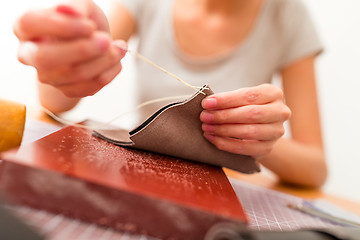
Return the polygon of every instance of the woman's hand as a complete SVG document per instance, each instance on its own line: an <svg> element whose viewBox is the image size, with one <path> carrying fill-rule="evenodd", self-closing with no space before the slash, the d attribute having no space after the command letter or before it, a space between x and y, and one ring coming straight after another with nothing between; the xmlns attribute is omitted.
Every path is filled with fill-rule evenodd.
<svg viewBox="0 0 360 240"><path fill-rule="evenodd" d="M260 158L270 153L274 144L284 133L283 122L289 119L291 112L289 108L283 103L283 93L281 89L270 84L263 84L255 87L239 89L234 91L216 94L209 96L202 101L202 106L205 110L201 113L200 118L203 123L202 128L204 132L204 136L218 148L224 151L251 156L255 158Z"/></svg>
<svg viewBox="0 0 360 240"><path fill-rule="evenodd" d="M14 31L20 42L18 54L18 59L23 63L35 67L37 70L39 82L51 85L60 90L68 97L82 97L93 95L112 80L121 70L121 65L120 60L125 56L126 43L122 41L111 41L108 24L105 16L101 10L91 1L84 0L72 1L72 6L68 5L59 5L55 7L47 9L27 12L19 18L14 27Z"/></svg>

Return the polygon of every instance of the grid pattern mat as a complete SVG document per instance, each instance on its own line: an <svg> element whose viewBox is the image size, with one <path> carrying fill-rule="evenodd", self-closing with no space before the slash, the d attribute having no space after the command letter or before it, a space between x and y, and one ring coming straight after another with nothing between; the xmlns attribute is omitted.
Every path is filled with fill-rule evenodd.
<svg viewBox="0 0 360 240"><path fill-rule="evenodd" d="M303 228L314 228L332 227L336 225L316 217L311 216L287 207L289 203L294 204L301 203L304 199L261 187L247 183L231 178L229 179L249 219L249 228L255 230L285 231L292 230L297 230Z"/></svg>
<svg viewBox="0 0 360 240"><path fill-rule="evenodd" d="M335 226L334 224L312 216L291 209L286 205L290 203L294 204L300 203L303 199L290 195L271 190L240 181L235 179L229 178L230 181L249 219L249 229L258 230L285 231L303 228L318 228ZM97 239L104 240L156 240L155 238L139 235L135 235L106 228L101 227L65 217L60 214L56 215L42 210L38 210L22 206L9 207L14 213L39 232L49 240L80 239L93 240Z"/></svg>
<svg viewBox="0 0 360 240"><path fill-rule="evenodd" d="M17 216L42 235L48 240L66 240L70 239L85 240L158 240L151 237L139 235L135 235L106 228L65 217L60 214L56 215L42 210L38 210L22 206L10 206L10 210Z"/></svg>

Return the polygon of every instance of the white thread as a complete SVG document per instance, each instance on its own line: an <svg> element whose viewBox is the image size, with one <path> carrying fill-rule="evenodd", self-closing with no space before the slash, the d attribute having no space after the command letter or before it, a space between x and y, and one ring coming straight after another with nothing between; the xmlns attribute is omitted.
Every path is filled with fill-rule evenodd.
<svg viewBox="0 0 360 240"><path fill-rule="evenodd" d="M133 50L126 49L122 47L119 47L125 51L129 52L131 55L136 57L144 61L168 75L179 81L181 83L188 87L192 88L197 91L200 91L201 94L206 95L201 89L204 87L200 87L194 86L186 82L174 74L161 67L149 59L145 57L139 53Z"/></svg>

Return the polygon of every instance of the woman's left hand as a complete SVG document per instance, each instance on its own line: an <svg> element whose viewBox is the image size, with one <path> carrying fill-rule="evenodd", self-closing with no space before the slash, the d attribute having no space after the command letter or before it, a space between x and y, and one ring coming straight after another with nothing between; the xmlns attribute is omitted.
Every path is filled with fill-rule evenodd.
<svg viewBox="0 0 360 240"><path fill-rule="evenodd" d="M254 87L244 88L233 91L216 94L206 97L202 102L203 111L200 116L205 137L219 149L225 151L238 154L248 155L256 158L260 158L270 153L275 143L284 133L284 128L283 123L290 118L291 112L289 108L284 104L283 97L283 93L281 89L270 84L264 84Z"/></svg>

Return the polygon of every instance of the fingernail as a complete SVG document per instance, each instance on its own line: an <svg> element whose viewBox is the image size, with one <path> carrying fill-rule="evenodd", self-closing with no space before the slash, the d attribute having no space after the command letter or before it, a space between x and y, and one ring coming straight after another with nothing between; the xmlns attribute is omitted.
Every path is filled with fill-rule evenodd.
<svg viewBox="0 0 360 240"><path fill-rule="evenodd" d="M212 97L209 97L205 98L202 102L202 107L205 109L213 109L217 107L217 102L216 98Z"/></svg>
<svg viewBox="0 0 360 240"><path fill-rule="evenodd" d="M211 134L207 133L204 133L204 137L211 142L213 142L215 138L215 136Z"/></svg>
<svg viewBox="0 0 360 240"><path fill-rule="evenodd" d="M202 123L202 130L207 133L214 133L215 131L215 125L209 124L204 123L203 125Z"/></svg>
<svg viewBox="0 0 360 240"><path fill-rule="evenodd" d="M80 17L81 15L81 13L76 10L72 7L67 5L61 4L57 6L56 9L57 12L70 16L76 17Z"/></svg>
<svg viewBox="0 0 360 240"><path fill-rule="evenodd" d="M206 111L202 111L202 113L200 115L200 120L205 123L210 123L214 121L214 114L213 114L210 112Z"/></svg>
<svg viewBox="0 0 360 240"><path fill-rule="evenodd" d="M126 56L125 55L128 49L128 46L126 42L122 40L116 40L118 41L114 41L113 44L113 45L119 49L122 55L122 56Z"/></svg>
<svg viewBox="0 0 360 240"><path fill-rule="evenodd" d="M38 46L34 43L30 41L29 41L22 43L19 48L19 51L18 56L20 61L25 64L30 64L30 66L33 62L32 61L34 57L38 51Z"/></svg>
<svg viewBox="0 0 360 240"><path fill-rule="evenodd" d="M108 48L110 44L110 39L108 35L109 34L102 33L99 33L95 34L94 38L97 46L100 51L103 52L107 49L108 49Z"/></svg>

